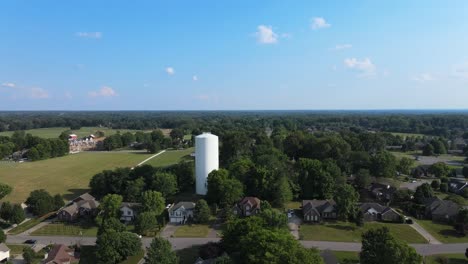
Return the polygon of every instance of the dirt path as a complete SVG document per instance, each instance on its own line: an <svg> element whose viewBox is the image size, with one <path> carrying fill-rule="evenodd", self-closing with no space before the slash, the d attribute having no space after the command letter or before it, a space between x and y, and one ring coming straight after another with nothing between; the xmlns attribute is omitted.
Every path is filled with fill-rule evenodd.
<svg viewBox="0 0 468 264"><path fill-rule="evenodd" d="M152 159L165 152L167 151L165 150L163 150L154 155L148 158L136 165L136 166L140 166L147 162L148 161Z"/></svg>

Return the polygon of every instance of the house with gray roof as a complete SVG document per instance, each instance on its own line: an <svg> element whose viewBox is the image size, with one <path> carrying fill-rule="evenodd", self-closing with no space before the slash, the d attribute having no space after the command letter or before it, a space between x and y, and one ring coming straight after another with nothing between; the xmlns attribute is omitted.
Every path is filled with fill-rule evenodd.
<svg viewBox="0 0 468 264"><path fill-rule="evenodd" d="M124 222L132 222L136 217L138 213L138 211L141 206L141 204L139 203L123 202L120 207L120 209L121 215L120 220Z"/></svg>
<svg viewBox="0 0 468 264"><path fill-rule="evenodd" d="M425 203L426 207L425 213L426 211L426 217L436 222L449 222L455 221L459 211L462 207L456 203L448 200L442 200L436 197L428 199Z"/></svg>
<svg viewBox="0 0 468 264"><path fill-rule="evenodd" d="M261 206L261 202L259 198L255 197L244 197L243 199L234 205L233 210L234 214L245 217L247 216L254 215L260 212Z"/></svg>
<svg viewBox="0 0 468 264"><path fill-rule="evenodd" d="M361 203L363 204L359 204L359 208L363 214L364 221L368 222L373 221L398 222L399 222L401 218L400 214L390 207L386 206L383 206L377 203Z"/></svg>
<svg viewBox="0 0 468 264"><path fill-rule="evenodd" d="M195 207L195 203L191 202L179 202L176 204L171 206L168 210L169 215L170 223L174 223L185 224L188 220L193 218L193 212Z"/></svg>
<svg viewBox="0 0 468 264"><path fill-rule="evenodd" d="M320 222L328 219L333 220L337 219L336 203L333 199L325 200L319 200L313 199L315 200L303 200L302 205L302 209L303 213L304 221L309 222Z"/></svg>
<svg viewBox="0 0 468 264"><path fill-rule="evenodd" d="M97 214L99 205L100 204L94 197L89 194L83 194L75 199L65 207L59 210L57 214L57 218L61 221L71 222L76 220L81 217L90 216L94 216Z"/></svg>

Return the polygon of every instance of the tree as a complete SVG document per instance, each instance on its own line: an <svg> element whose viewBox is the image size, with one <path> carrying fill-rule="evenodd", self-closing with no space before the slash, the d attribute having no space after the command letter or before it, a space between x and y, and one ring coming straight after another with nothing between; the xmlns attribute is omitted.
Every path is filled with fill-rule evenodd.
<svg viewBox="0 0 468 264"><path fill-rule="evenodd" d="M465 252L465 255L467 259L468 257L468 247Z"/></svg>
<svg viewBox="0 0 468 264"><path fill-rule="evenodd" d="M465 178L468 178L468 166L464 166L462 170L462 173Z"/></svg>
<svg viewBox="0 0 468 264"><path fill-rule="evenodd" d="M426 144L423 148L423 153L422 151L423 156L430 156L434 155L434 146L433 148L432 144Z"/></svg>
<svg viewBox="0 0 468 264"><path fill-rule="evenodd" d="M161 193L156 191L147 191L142 193L141 200L142 205L144 213L145 212L152 212L157 216L158 216L164 211L165 207L165 200Z"/></svg>
<svg viewBox="0 0 468 264"><path fill-rule="evenodd" d="M54 202L54 206L55 210L57 210L64 206L65 204L63 199L61 195L59 194L55 194L53 198Z"/></svg>
<svg viewBox="0 0 468 264"><path fill-rule="evenodd" d="M26 264L30 264L33 263L35 256L36 255L34 251L31 247L24 247L23 250L23 254L22 254L24 261Z"/></svg>
<svg viewBox="0 0 468 264"><path fill-rule="evenodd" d="M365 264L392 264L396 263L415 264L420 264L422 261L422 257L418 255L414 248L410 247L405 243L397 240L391 235L387 227L384 227L376 229L372 229L362 234L362 250L360 254L360 263Z"/></svg>
<svg viewBox="0 0 468 264"><path fill-rule="evenodd" d="M467 236L466 235L468 231L468 209L462 209L458 212L455 225L455 229L461 234L465 236Z"/></svg>
<svg viewBox="0 0 468 264"><path fill-rule="evenodd" d="M145 257L145 263L150 264L178 264L179 260L175 252L172 251L172 247L170 243L166 239L159 237L155 237L152 241L150 245L147 249L147 254Z"/></svg>
<svg viewBox="0 0 468 264"><path fill-rule="evenodd" d="M27 198L26 203L33 214L38 215L43 215L47 213L51 212L56 209L55 206L54 202L54 198L46 191L43 189L39 189L41 190L35 190L31 192L29 197Z"/></svg>
<svg viewBox="0 0 468 264"><path fill-rule="evenodd" d="M365 169L360 169L357 173L356 175L355 182L358 187L358 188L363 189L367 188L370 184L371 183L371 179L370 175L369 170Z"/></svg>
<svg viewBox="0 0 468 264"><path fill-rule="evenodd" d="M7 237L6 236L3 230L0 230L0 243L4 243L5 242Z"/></svg>
<svg viewBox="0 0 468 264"><path fill-rule="evenodd" d="M440 191L444 193L447 193L448 191L448 184L444 182L443 181L440 185Z"/></svg>
<svg viewBox="0 0 468 264"><path fill-rule="evenodd" d="M434 195L433 191L431 187L428 183L425 183L417 187L415 192L414 197L417 203L423 204L426 199L434 197Z"/></svg>
<svg viewBox="0 0 468 264"><path fill-rule="evenodd" d="M323 168L323 164L318 160L309 159L305 159L301 158L297 164L299 173L299 177L298 181L301 188L301 197L304 199L327 199L332 198L334 190L335 185L335 181L328 171Z"/></svg>
<svg viewBox="0 0 468 264"><path fill-rule="evenodd" d="M25 213L22 207L18 204L14 204L11 211L10 220L9 218L10 223L15 224L19 224L25 220Z"/></svg>
<svg viewBox="0 0 468 264"><path fill-rule="evenodd" d="M7 201L2 204L0 210L0 218L1 218L6 221L9 221L11 217L12 211L12 207L11 203Z"/></svg>
<svg viewBox="0 0 468 264"><path fill-rule="evenodd" d="M182 191L187 191L194 192L195 181L194 170L195 166L193 161L182 161L175 165L171 168L174 174L176 175L178 188Z"/></svg>
<svg viewBox="0 0 468 264"><path fill-rule="evenodd" d="M450 167L446 164L442 162L437 162L429 167L429 172L433 174L437 177L439 178L446 177L449 175L451 171Z"/></svg>
<svg viewBox="0 0 468 264"><path fill-rule="evenodd" d="M234 261L228 256L230 255L224 254L222 256L215 258L213 262L211 263L214 264L234 264Z"/></svg>
<svg viewBox="0 0 468 264"><path fill-rule="evenodd" d="M157 216L155 212L149 211L139 213L136 219L135 228L136 232L142 235L146 234L148 232L153 230L158 227Z"/></svg>
<svg viewBox="0 0 468 264"><path fill-rule="evenodd" d="M161 172L156 172L153 177L151 187L151 189L159 192L166 198L174 194L178 191L177 184L177 180L175 175L171 173Z"/></svg>
<svg viewBox="0 0 468 264"><path fill-rule="evenodd" d="M364 217L363 212L359 209L357 209L357 212L354 219L355 220L355 224L360 227L364 226Z"/></svg>
<svg viewBox="0 0 468 264"><path fill-rule="evenodd" d="M271 228L286 228L288 220L286 214L283 213L276 209L266 209L262 208L262 210L259 215L265 222L265 224L269 226Z"/></svg>
<svg viewBox="0 0 468 264"><path fill-rule="evenodd" d="M140 238L133 233L129 232L123 232L119 233L119 246L120 244L119 252L120 256L121 255L122 259L126 259L127 257L136 255L141 249L142 245Z"/></svg>
<svg viewBox="0 0 468 264"><path fill-rule="evenodd" d="M149 143L147 149L149 153L154 153L152 154L159 152L161 150L161 146L160 146L159 142L151 142L153 143Z"/></svg>
<svg viewBox="0 0 468 264"><path fill-rule="evenodd" d="M396 159L394 155L387 151L381 151L371 158L371 173L377 177L394 177L396 174Z"/></svg>
<svg viewBox="0 0 468 264"><path fill-rule="evenodd" d="M397 170L401 173L407 175L409 175L411 171L411 167L413 166L414 162L414 160L406 157L402 157L404 158L401 158L399 162L398 161Z"/></svg>
<svg viewBox="0 0 468 264"><path fill-rule="evenodd" d="M100 205L101 210L103 218L103 222L104 221L109 218L119 218L120 216L120 207L123 199L122 196L115 194L109 194L105 196L104 196Z"/></svg>
<svg viewBox="0 0 468 264"><path fill-rule="evenodd" d="M339 218L345 221L351 219L355 216L356 209L356 205L359 200L359 195L356 191L350 184L344 184L337 187L334 198L337 208L337 213Z"/></svg>
<svg viewBox="0 0 468 264"><path fill-rule="evenodd" d="M117 232L123 232L126 230L126 226L122 223L121 223L119 219L112 217L108 218L104 220L102 216L100 215L96 217L96 223L97 223L99 227L98 231L98 235L102 234L104 232L109 230L113 230Z"/></svg>
<svg viewBox="0 0 468 264"><path fill-rule="evenodd" d="M431 187L435 190L439 189L440 185L440 182L437 180L433 180L431 183Z"/></svg>
<svg viewBox="0 0 468 264"><path fill-rule="evenodd" d="M29 160L34 161L40 160L41 158L40 154L37 148L36 147L32 147L27 153L27 156Z"/></svg>
<svg viewBox="0 0 468 264"><path fill-rule="evenodd" d="M13 188L10 186L6 184L0 183L0 200L4 198L6 196L12 192Z"/></svg>
<svg viewBox="0 0 468 264"><path fill-rule="evenodd" d="M196 204L194 211L194 219L196 223L201 223L203 224L208 223L209 220L211 215L210 210L210 209L207 203L204 199L200 199Z"/></svg>
<svg viewBox="0 0 468 264"><path fill-rule="evenodd" d="M230 178L227 170L223 169L218 169L220 170L215 170L210 173L207 180L208 186L207 199L211 204L215 203L223 207L227 206L231 206L234 202L238 201L243 195L243 185L236 179Z"/></svg>
<svg viewBox="0 0 468 264"><path fill-rule="evenodd" d="M97 237L96 244L96 256L99 263L108 264L112 264L120 262L122 258L119 251L120 245L119 233L113 230L108 231L104 232Z"/></svg>

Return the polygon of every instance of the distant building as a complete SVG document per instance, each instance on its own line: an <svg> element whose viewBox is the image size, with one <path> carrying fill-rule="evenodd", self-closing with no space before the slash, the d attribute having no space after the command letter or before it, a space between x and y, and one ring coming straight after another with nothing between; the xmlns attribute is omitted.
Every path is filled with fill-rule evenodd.
<svg viewBox="0 0 468 264"><path fill-rule="evenodd" d="M42 262L45 264L66 264L79 263L80 257L79 259L79 254L73 249L72 249L65 245L61 244L55 244L47 255L46 259Z"/></svg>
<svg viewBox="0 0 468 264"><path fill-rule="evenodd" d="M174 205L173 205L168 209L169 217L171 223L176 223L185 224L189 219L193 218L193 212L195 207L195 203L191 202L180 202Z"/></svg>
<svg viewBox="0 0 468 264"><path fill-rule="evenodd" d="M73 140L77 140L78 136L75 134L71 134L68 136L68 140L73 141Z"/></svg>
<svg viewBox="0 0 468 264"><path fill-rule="evenodd" d="M396 188L386 184L374 183L372 183L369 190L376 199L383 202L388 202L392 200L393 196L396 191Z"/></svg>
<svg viewBox="0 0 468 264"><path fill-rule="evenodd" d="M425 205L426 205L425 213L427 218L431 219L436 222L445 222L450 223L456 220L459 211L462 207L455 203L449 200L442 200L436 197L426 199Z"/></svg>
<svg viewBox="0 0 468 264"><path fill-rule="evenodd" d="M136 218L138 210L141 206L141 204L139 203L135 203L123 202L120 207L121 215L120 220L126 222L131 222Z"/></svg>
<svg viewBox="0 0 468 264"><path fill-rule="evenodd" d="M0 246L0 262L5 262L9 260L10 258L10 249L5 245L7 244L1 243Z"/></svg>
<svg viewBox="0 0 468 264"><path fill-rule="evenodd" d="M303 200L302 205L302 209L303 213L304 221L309 222L320 222L328 219L332 220L337 219L336 203L333 199L327 200L317 200Z"/></svg>
<svg viewBox="0 0 468 264"><path fill-rule="evenodd" d="M254 215L260 212L261 206L261 200L256 197L244 197L240 202L236 203L236 204L233 209L234 214L241 216L247 216Z"/></svg>

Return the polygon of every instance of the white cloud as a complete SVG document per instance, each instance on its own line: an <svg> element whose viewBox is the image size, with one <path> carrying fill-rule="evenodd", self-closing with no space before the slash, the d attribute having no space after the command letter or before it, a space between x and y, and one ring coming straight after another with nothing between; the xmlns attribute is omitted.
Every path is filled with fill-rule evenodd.
<svg viewBox="0 0 468 264"><path fill-rule="evenodd" d="M176 74L175 73L175 72L174 68L170 67L167 67L165 70L167 74L172 75Z"/></svg>
<svg viewBox="0 0 468 264"><path fill-rule="evenodd" d="M327 23L325 19L321 17L313 17L311 21L311 28L315 30L321 29L323 28L327 28L331 26L331 24Z"/></svg>
<svg viewBox="0 0 468 264"><path fill-rule="evenodd" d="M422 82L426 82L435 80L435 78L432 74L426 73L423 73L416 75L411 78L414 81Z"/></svg>
<svg viewBox="0 0 468 264"><path fill-rule="evenodd" d="M338 51L352 48L352 45L350 44L338 44L333 48L331 49L334 50Z"/></svg>
<svg viewBox="0 0 468 264"><path fill-rule="evenodd" d="M102 32L78 32L74 34L78 37L85 38L99 39L102 38L103 35Z"/></svg>
<svg viewBox="0 0 468 264"><path fill-rule="evenodd" d="M360 73L359 76L362 77L367 77L374 76L376 73L376 67L369 58L365 58L361 60L354 58L348 58L344 60L344 65L348 68L356 71Z"/></svg>
<svg viewBox="0 0 468 264"><path fill-rule="evenodd" d="M29 97L35 99L46 99L50 97L48 92L45 90L41 88L37 87L32 87L34 88L29 89L28 94L29 92Z"/></svg>
<svg viewBox="0 0 468 264"><path fill-rule="evenodd" d="M197 75L193 75L192 80L194 81L198 81L198 76Z"/></svg>
<svg viewBox="0 0 468 264"><path fill-rule="evenodd" d="M17 85L15 83L9 82L5 82L0 85L3 87L13 88Z"/></svg>
<svg viewBox="0 0 468 264"><path fill-rule="evenodd" d="M257 28L258 30L255 34L255 35L257 38L257 42L263 44L273 44L278 42L278 34L273 31L271 26L261 25L260 24Z"/></svg>
<svg viewBox="0 0 468 264"><path fill-rule="evenodd" d="M107 86L103 86L102 88L97 91L92 91L87 94L91 97L112 97L117 96L117 94L113 88Z"/></svg>

